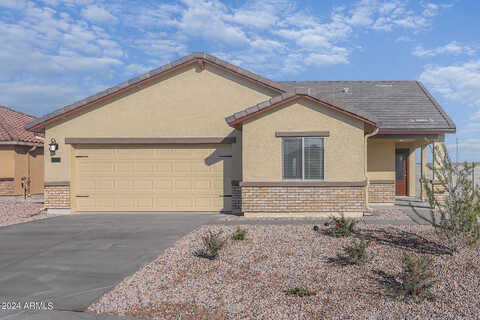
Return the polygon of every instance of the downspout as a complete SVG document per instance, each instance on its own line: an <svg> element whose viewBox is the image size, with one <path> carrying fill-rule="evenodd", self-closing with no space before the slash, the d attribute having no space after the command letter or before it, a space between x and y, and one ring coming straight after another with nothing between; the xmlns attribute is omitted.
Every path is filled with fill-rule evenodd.
<svg viewBox="0 0 480 320"><path fill-rule="evenodd" d="M369 205L369 200L368 193L369 185L368 170L368 146L367 148L369 138L374 136L378 134L379 130L378 126L373 132L365 135L364 145L365 147L365 152L364 169L365 179L366 183L365 196L366 211L372 211L372 209Z"/></svg>

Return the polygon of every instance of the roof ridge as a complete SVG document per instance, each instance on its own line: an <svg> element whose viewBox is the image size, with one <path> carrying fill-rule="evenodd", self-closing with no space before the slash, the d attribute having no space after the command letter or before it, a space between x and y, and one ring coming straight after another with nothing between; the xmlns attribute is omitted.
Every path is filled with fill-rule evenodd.
<svg viewBox="0 0 480 320"><path fill-rule="evenodd" d="M429 92L423 85L419 80L415 81L419 87L429 99L435 107L445 120L449 126L456 129L456 126L449 116L448 116L438 102Z"/></svg>
<svg viewBox="0 0 480 320"><path fill-rule="evenodd" d="M68 105L62 108L58 109L32 121L26 125L27 130L35 131L44 127L46 123L54 122L58 117L74 113L82 109L100 102L114 95L131 89L161 77L165 74L192 63L203 61L200 66L203 68L203 62L206 62L219 68L235 74L239 77L243 78L269 88L280 93L288 91L288 88L281 84L272 80L266 78L216 57L203 52L193 52L193 53L161 66L148 72L128 80Z"/></svg>
<svg viewBox="0 0 480 320"><path fill-rule="evenodd" d="M13 108L2 105L0 105L0 108L3 108L13 112L21 114L35 119L37 118L36 116L14 109Z"/></svg>
<svg viewBox="0 0 480 320"><path fill-rule="evenodd" d="M365 83L383 83L383 82L387 83L398 82L417 82L414 80L285 80L287 81L283 80L281 81L277 81L275 82L284 83L342 83L346 82Z"/></svg>
<svg viewBox="0 0 480 320"><path fill-rule="evenodd" d="M353 108L342 103L339 103L327 97L322 96L313 89L305 87L298 87L285 93L281 94L247 108L233 114L225 118L226 122L231 126L241 122L259 113L262 113L272 109L281 104L296 98L305 97L308 99L312 99L328 107L347 114L360 120L378 126L380 123L375 116L361 109Z"/></svg>

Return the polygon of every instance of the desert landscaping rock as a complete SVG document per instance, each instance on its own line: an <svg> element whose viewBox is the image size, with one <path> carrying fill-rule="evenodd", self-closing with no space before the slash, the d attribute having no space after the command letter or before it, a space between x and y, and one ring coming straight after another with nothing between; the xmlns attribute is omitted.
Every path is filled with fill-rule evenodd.
<svg viewBox="0 0 480 320"><path fill-rule="evenodd" d="M22 197L13 197L7 196L5 197L0 197L0 226L5 226L25 222L42 219L48 218L54 216L50 214L48 216L46 212L41 210L44 208L42 200L38 197L34 197L25 199Z"/></svg>
<svg viewBox="0 0 480 320"><path fill-rule="evenodd" d="M366 264L358 266L341 266L330 262L351 238L333 238L327 235L323 226L319 232L312 231L312 225L253 225L243 226L249 230L245 241L229 240L217 260L202 259L192 254L201 243L201 236L208 231L222 231L224 238L229 238L237 226L207 225L184 237L155 260L125 280L90 306L88 312L117 314L138 317L152 317L156 319L294 319L473 319L480 315L480 250L476 248L465 248L453 256L445 254L446 249L436 241L432 229L424 226L360 226L356 235L371 239L372 244L368 251L372 257ZM429 255L433 257L435 278L439 281L432 290L437 298L432 301L424 301L418 304L412 301L400 301L387 295L380 284L382 271L388 275L396 275L401 269L400 258L403 252L419 255ZM302 287L316 291L317 295L309 297L286 296L285 290L294 287Z"/></svg>

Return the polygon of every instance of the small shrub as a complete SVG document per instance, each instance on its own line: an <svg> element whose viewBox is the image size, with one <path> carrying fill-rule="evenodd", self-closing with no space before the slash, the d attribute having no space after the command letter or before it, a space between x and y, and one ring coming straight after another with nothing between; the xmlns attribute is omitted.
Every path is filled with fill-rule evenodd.
<svg viewBox="0 0 480 320"><path fill-rule="evenodd" d="M203 247L196 251L195 254L196 256L206 258L212 260L216 259L221 249L225 244L225 240L221 239L220 234L222 232L215 233L210 231L202 237L202 243Z"/></svg>
<svg viewBox="0 0 480 320"><path fill-rule="evenodd" d="M356 220L348 218L346 218L342 215L340 218L334 217L332 217L330 223L329 221L329 225L333 225L332 226L330 230L330 234L335 237L347 237L351 236L354 232L354 228L357 222Z"/></svg>
<svg viewBox="0 0 480 320"><path fill-rule="evenodd" d="M423 183L431 209L429 218L422 214L413 206L411 206L417 217L431 224L435 229L436 233L442 240L446 240L450 246L453 254L462 245L471 245L480 243L480 195L480 190L474 183L473 175L476 164L465 162L463 165L459 166L451 159L443 143L441 146L432 145L432 150L434 157L433 162L435 165L429 164L428 166L432 171L432 173L438 186L435 188L425 176L422 177ZM432 143L428 139L426 143Z"/></svg>
<svg viewBox="0 0 480 320"><path fill-rule="evenodd" d="M344 255L341 256L341 259L344 264L351 265L357 265L364 262L368 260L368 255L366 251L371 242L370 240L366 241L363 238L359 241L355 240L349 245L343 247Z"/></svg>
<svg viewBox="0 0 480 320"><path fill-rule="evenodd" d="M247 230L245 229L240 228L238 225L237 228L235 232L232 236L232 239L235 240L245 240L247 232Z"/></svg>
<svg viewBox="0 0 480 320"><path fill-rule="evenodd" d="M401 299L414 298L416 301L423 298L432 299L434 295L429 291L436 281L433 278L433 272L431 271L433 259L424 257L416 258L405 254L402 258L402 271L399 277L399 281L395 280L389 287L393 295Z"/></svg>
<svg viewBox="0 0 480 320"><path fill-rule="evenodd" d="M312 296L316 295L316 292L311 290L308 290L302 287L294 287L296 288L291 288L285 291L286 295L293 295L299 297Z"/></svg>

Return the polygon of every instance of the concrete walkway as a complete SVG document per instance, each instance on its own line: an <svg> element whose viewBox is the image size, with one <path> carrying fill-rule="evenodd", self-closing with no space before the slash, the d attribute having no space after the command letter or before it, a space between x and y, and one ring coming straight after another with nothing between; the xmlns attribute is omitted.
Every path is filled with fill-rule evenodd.
<svg viewBox="0 0 480 320"><path fill-rule="evenodd" d="M23 308L24 302L51 302L56 312L48 311L37 312L25 311L0 310L0 319L121 319L117 317L97 316L83 312L90 304L125 278L135 272L143 265L153 260L176 241L201 225L212 222L219 218L220 214L164 213L159 214L124 213L120 214L76 214L3 227L0 227L0 303L11 301L19 301Z"/></svg>

